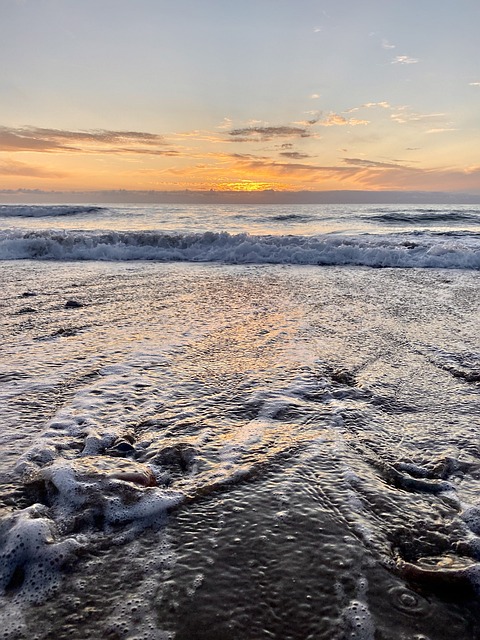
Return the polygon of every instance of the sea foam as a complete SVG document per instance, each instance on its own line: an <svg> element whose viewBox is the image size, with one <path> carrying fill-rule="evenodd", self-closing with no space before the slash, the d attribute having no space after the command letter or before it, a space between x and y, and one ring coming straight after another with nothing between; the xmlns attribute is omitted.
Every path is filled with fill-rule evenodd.
<svg viewBox="0 0 480 640"><path fill-rule="evenodd" d="M11 229L0 233L0 259L7 260L27 259L42 260L82 260L115 261L142 260L198 262L219 262L232 264L352 265L378 267L480 269L480 237L475 234L451 234L407 233L383 235L366 234L350 235L327 234L314 236L230 234L226 232L184 233L168 233L157 231L65 231L46 230L30 231Z"/></svg>

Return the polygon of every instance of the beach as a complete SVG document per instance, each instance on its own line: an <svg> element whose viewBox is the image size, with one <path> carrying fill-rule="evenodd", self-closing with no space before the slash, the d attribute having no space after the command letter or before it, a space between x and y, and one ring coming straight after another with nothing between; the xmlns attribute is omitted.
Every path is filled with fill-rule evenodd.
<svg viewBox="0 0 480 640"><path fill-rule="evenodd" d="M246 220L219 224L218 211L207 211L193 235L179 210L162 224L146 226L137 209L119 229L119 211L52 213L4 218L0 240L2 293L0 394L1 436L1 638L84 638L201 640L259 638L359 640L479 638L480 451L478 438L480 362L479 327L478 212L469 210L448 220L446 207L412 215L413 206L387 235L378 211L323 220L319 212L266 223L265 209L245 209ZM257 235L243 235L256 215ZM337 263L318 260L336 249ZM364 220L376 214L376 227ZM138 260L139 246L149 254Z"/></svg>

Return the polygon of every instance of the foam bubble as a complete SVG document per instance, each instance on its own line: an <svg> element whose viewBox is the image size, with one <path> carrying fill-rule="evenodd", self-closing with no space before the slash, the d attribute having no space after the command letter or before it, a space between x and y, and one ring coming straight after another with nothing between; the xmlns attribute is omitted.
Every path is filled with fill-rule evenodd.
<svg viewBox="0 0 480 640"><path fill-rule="evenodd" d="M367 604L361 600L353 599L345 609L344 614L348 630L347 637L353 640L374 640L375 627Z"/></svg>
<svg viewBox="0 0 480 640"><path fill-rule="evenodd" d="M0 555L0 588L2 592L12 591L21 593L22 597L32 602L39 602L57 588L59 579L58 569L72 558L81 546L78 540L71 538L59 540L55 524L50 518L49 510L43 505L36 504L4 518L0 526L0 547L3 551Z"/></svg>
<svg viewBox="0 0 480 640"><path fill-rule="evenodd" d="M375 630L375 626L366 601L368 585L367 579L363 576L359 576L357 580L356 589L356 598L352 599L344 610L343 617L345 622L346 630L345 638L352 640L374 640ZM341 587L337 587L341 591Z"/></svg>

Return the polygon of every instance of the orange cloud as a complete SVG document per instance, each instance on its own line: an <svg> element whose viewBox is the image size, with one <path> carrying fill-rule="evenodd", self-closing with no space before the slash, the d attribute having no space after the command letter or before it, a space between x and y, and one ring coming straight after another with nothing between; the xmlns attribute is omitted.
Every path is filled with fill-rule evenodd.
<svg viewBox="0 0 480 640"><path fill-rule="evenodd" d="M40 178L63 178L69 175L64 172L46 169L45 167L32 166L25 163L12 161L2 161L0 164L0 176L18 176Z"/></svg>
<svg viewBox="0 0 480 640"><path fill-rule="evenodd" d="M162 136L155 134L143 132L98 130L92 131L71 131L31 127L17 128L0 127L0 151L17 152L44 152L119 153L160 155L175 155L179 152L171 148Z"/></svg>

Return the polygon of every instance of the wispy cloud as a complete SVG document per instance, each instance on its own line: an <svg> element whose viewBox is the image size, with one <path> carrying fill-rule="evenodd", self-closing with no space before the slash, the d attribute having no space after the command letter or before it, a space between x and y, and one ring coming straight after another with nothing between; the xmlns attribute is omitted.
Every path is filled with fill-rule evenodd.
<svg viewBox="0 0 480 640"><path fill-rule="evenodd" d="M469 86L479 86L480 88L480 82L471 82L470 81Z"/></svg>
<svg viewBox="0 0 480 640"><path fill-rule="evenodd" d="M253 172L262 179L278 177L283 180L299 181L303 184L316 185L331 181L343 184L348 188L373 189L451 190L474 189L478 191L480 176L480 167L473 167L467 170L448 168L428 168L414 167L395 161L381 161L365 158L343 158L341 165L319 165L307 163L279 162L270 159L238 158L237 167L244 171Z"/></svg>
<svg viewBox="0 0 480 640"><path fill-rule="evenodd" d="M238 141L267 141L276 138L286 138L290 137L297 138L305 138L310 137L310 133L306 127L290 126L254 126L248 127L234 129L229 132L229 136Z"/></svg>
<svg viewBox="0 0 480 640"><path fill-rule="evenodd" d="M189 130L191 131L177 132L168 134L168 139L183 144L185 141L193 143L204 142L218 144L226 143L224 134L219 132L213 132L206 130Z"/></svg>
<svg viewBox="0 0 480 640"><path fill-rule="evenodd" d="M379 102L371 102L362 104L361 107L366 108L372 108L379 107L384 109L388 109L392 108L390 104L386 101L383 101Z"/></svg>
<svg viewBox="0 0 480 640"><path fill-rule="evenodd" d="M231 119L225 116L221 124L217 126L217 129L226 130L231 129L233 123Z"/></svg>
<svg viewBox="0 0 480 640"><path fill-rule="evenodd" d="M431 113L423 114L411 111L409 107L404 106L396 108L395 112L390 115L391 119L399 124L416 123L424 123L433 124L431 123L445 124L446 113Z"/></svg>
<svg viewBox="0 0 480 640"><path fill-rule="evenodd" d="M425 131L426 134L434 134L448 132L455 131L459 130L457 128L449 127L441 127L437 128L432 128Z"/></svg>
<svg viewBox="0 0 480 640"><path fill-rule="evenodd" d="M345 166L326 166L304 163L278 162L270 159L262 160L258 159L238 160L238 166L245 170L262 173L263 171L272 176L289 177L299 176L303 179L322 181L321 179L334 177L341 180L355 175L359 170L358 168Z"/></svg>
<svg viewBox="0 0 480 640"><path fill-rule="evenodd" d="M306 114L312 116L310 119L296 121L292 124L302 126L307 128L314 125L318 123L321 117L320 112L316 111L307 111Z"/></svg>
<svg viewBox="0 0 480 640"><path fill-rule="evenodd" d="M391 62L391 64L400 64L404 65L415 64L419 62L420 61L416 58L411 57L406 55L399 55L394 58Z"/></svg>
<svg viewBox="0 0 480 640"><path fill-rule="evenodd" d="M327 116L316 121L320 126L328 127L335 126L344 126L348 125L352 126L365 125L369 124L369 121L360 119L352 118L346 118L343 116L334 112L330 112Z"/></svg>
<svg viewBox="0 0 480 640"><path fill-rule="evenodd" d="M309 157L312 157L308 154L294 151L286 151L279 154L283 157L284 157L296 160L300 160L305 159Z"/></svg>
<svg viewBox="0 0 480 640"><path fill-rule="evenodd" d="M45 169L44 167L40 167L29 165L25 163L14 161L4 161L0 163L0 176L16 176L40 178L64 178L67 174L63 172Z"/></svg>
<svg viewBox="0 0 480 640"><path fill-rule="evenodd" d="M396 48L396 46L395 45L390 43L386 38L382 39L382 48L389 50Z"/></svg>
<svg viewBox="0 0 480 640"><path fill-rule="evenodd" d="M400 168L405 169L409 168L404 165L394 162L377 161L359 158L343 158L343 162L348 165L366 168L380 168L385 169Z"/></svg>
<svg viewBox="0 0 480 640"><path fill-rule="evenodd" d="M161 135L144 132L99 130L87 131L75 131L30 127L16 128L0 127L0 151L19 152L44 152L121 153L163 155L176 155L177 151L168 147L167 143Z"/></svg>

